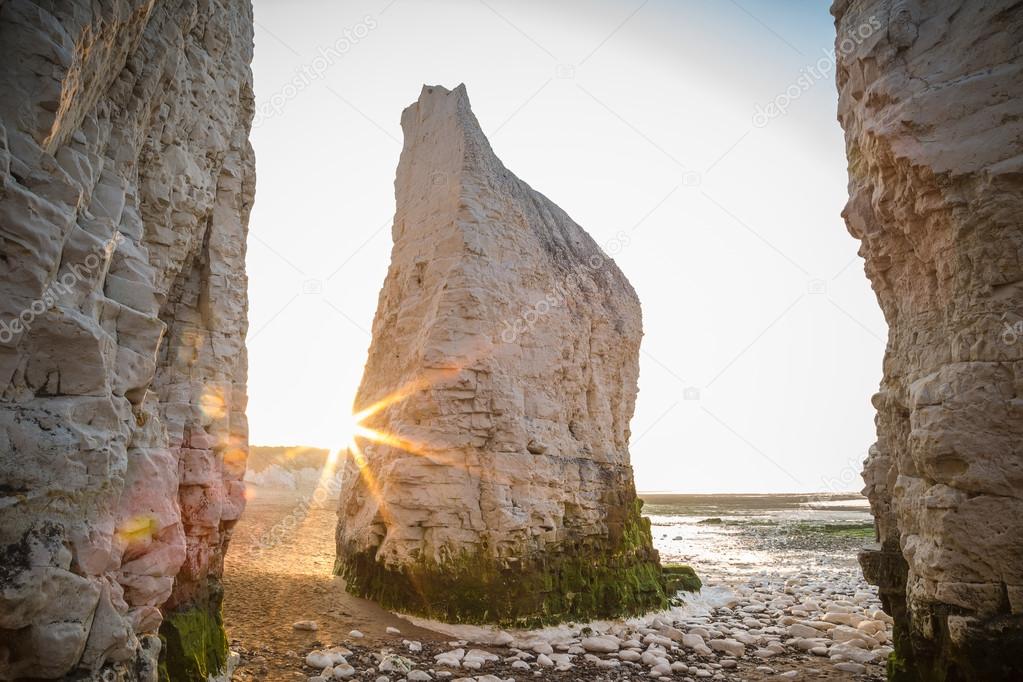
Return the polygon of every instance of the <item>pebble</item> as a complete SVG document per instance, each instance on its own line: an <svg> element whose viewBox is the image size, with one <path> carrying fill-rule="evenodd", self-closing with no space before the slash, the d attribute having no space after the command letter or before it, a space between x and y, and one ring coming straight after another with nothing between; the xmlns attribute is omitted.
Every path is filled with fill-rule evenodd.
<svg viewBox="0 0 1023 682"><path fill-rule="evenodd" d="M797 623L789 626L787 629L788 634L794 637L809 638L817 638L821 632L815 628Z"/></svg>
<svg viewBox="0 0 1023 682"><path fill-rule="evenodd" d="M862 674L866 672L866 667L862 664L851 662L841 662L835 664L833 667L837 670L857 674Z"/></svg>
<svg viewBox="0 0 1023 682"><path fill-rule="evenodd" d="M619 650L620 644L617 638L606 636L599 636L595 637L589 637L584 639L580 642L580 646L588 652L605 653L615 652Z"/></svg>
<svg viewBox="0 0 1023 682"><path fill-rule="evenodd" d="M318 630L318 625L316 621L308 620L296 621L292 626L294 630L313 631Z"/></svg>
<svg viewBox="0 0 1023 682"><path fill-rule="evenodd" d="M712 650L724 652L732 656L741 658L745 652L745 645L733 639L713 639L706 643Z"/></svg>
<svg viewBox="0 0 1023 682"><path fill-rule="evenodd" d="M497 646L507 646L514 642L514 637L505 631L501 631L494 637L493 644Z"/></svg>
<svg viewBox="0 0 1023 682"><path fill-rule="evenodd" d="M381 672L389 672L406 673L413 669L413 661L402 656L390 654L382 656L381 660L378 667Z"/></svg>
<svg viewBox="0 0 1023 682"><path fill-rule="evenodd" d="M355 676L357 672L353 666L346 664L336 666L333 670L333 676L337 679L341 680L348 679Z"/></svg>

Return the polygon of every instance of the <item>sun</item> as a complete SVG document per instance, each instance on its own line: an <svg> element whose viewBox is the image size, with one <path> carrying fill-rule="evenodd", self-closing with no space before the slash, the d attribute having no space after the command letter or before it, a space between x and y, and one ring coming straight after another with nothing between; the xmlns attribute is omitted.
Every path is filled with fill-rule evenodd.
<svg viewBox="0 0 1023 682"><path fill-rule="evenodd" d="M361 428L360 421L361 414L352 414L348 415L342 415L338 425L339 431L339 442L343 444L342 447L346 447L351 448L357 445L356 438Z"/></svg>

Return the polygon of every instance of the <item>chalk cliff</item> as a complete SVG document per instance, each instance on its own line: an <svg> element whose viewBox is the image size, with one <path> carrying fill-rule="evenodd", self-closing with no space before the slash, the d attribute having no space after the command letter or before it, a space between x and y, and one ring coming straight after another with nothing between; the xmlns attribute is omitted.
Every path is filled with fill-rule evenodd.
<svg viewBox="0 0 1023 682"><path fill-rule="evenodd" d="M849 200L844 215L850 232L861 241L860 253L890 328L881 386L874 398L878 439L865 463L864 479L880 532L880 544L860 557L867 578L879 585L886 607L895 619L895 652L889 667L893 680L1023 680L1023 534L1023 50L1023 8L1015 1L838 0L832 7L838 31L839 118L845 131L849 165Z"/></svg>
<svg viewBox="0 0 1023 682"><path fill-rule="evenodd" d="M202 681L222 668L227 650L219 612L222 557L234 522L243 508L243 476L247 449L245 332L246 320L245 235L254 186L254 158L247 139L253 108L251 84L252 13L245 0L106 0L0 1L0 486L0 679L75 677L102 673L102 680L155 679L163 634L163 677Z"/></svg>
<svg viewBox="0 0 1023 682"><path fill-rule="evenodd" d="M532 623L636 612L666 604L658 559L634 489L628 446L637 387L641 313L636 293L616 265L564 211L509 172L496 157L473 114L463 85L452 91L432 85L401 115L405 141L397 172L392 261L379 298L371 346L355 409L367 411L358 450L346 461L337 538L337 568L352 592L379 600L388 607L448 620Z"/></svg>

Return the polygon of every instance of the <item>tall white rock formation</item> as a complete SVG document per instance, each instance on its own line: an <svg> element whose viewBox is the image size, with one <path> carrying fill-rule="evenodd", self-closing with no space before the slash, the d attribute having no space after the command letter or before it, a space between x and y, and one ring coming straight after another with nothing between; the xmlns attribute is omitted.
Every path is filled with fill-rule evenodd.
<svg viewBox="0 0 1023 682"><path fill-rule="evenodd" d="M839 118L845 131L849 163L849 201L844 214L850 232L861 241L860 253L890 328L881 386L874 398L878 438L865 463L866 487L880 530L880 545L860 556L867 578L878 584L887 608L896 620L892 680L1023 680L1023 486L1023 42L1023 7L1016 1L838 0L832 7L837 27Z"/></svg>
<svg viewBox="0 0 1023 682"><path fill-rule="evenodd" d="M637 387L641 313L637 295L617 266L564 211L509 172L496 157L473 114L463 85L452 91L432 85L401 115L405 141L397 172L392 258L373 325L373 339L355 409L372 412L362 423L379 435L359 438L360 451L347 460L340 509L337 568L351 590L394 608L449 620L531 623L634 612L665 605L660 566L635 494L628 445Z"/></svg>
<svg viewBox="0 0 1023 682"><path fill-rule="evenodd" d="M176 680L203 680L222 666L227 649L219 614L221 561L230 531L243 506L243 472L246 455L245 386L246 281L244 267L246 225L254 187L253 155L247 139L253 108L251 85L252 13L246 0L66 0L61 2L9 0L0 3L0 517L0 679L73 677L102 672L102 679L155 679L162 633L164 674Z"/></svg>

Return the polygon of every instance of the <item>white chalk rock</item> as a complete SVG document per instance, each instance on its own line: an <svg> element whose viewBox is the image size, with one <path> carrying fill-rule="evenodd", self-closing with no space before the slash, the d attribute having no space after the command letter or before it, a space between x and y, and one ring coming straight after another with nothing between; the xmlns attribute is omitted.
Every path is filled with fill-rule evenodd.
<svg viewBox="0 0 1023 682"><path fill-rule="evenodd" d="M738 658L742 657L745 652L745 646L741 643L733 639L727 638L709 640L706 644L713 650L726 653L731 656Z"/></svg>
<svg viewBox="0 0 1023 682"><path fill-rule="evenodd" d="M337 679L342 680L349 679L355 676L357 672L353 666L347 664L343 664L333 668L333 676Z"/></svg>
<svg viewBox="0 0 1023 682"><path fill-rule="evenodd" d="M609 653L618 651L620 647L620 643L617 638L610 636L595 636L585 638L580 642L580 646L588 652L601 653Z"/></svg>

